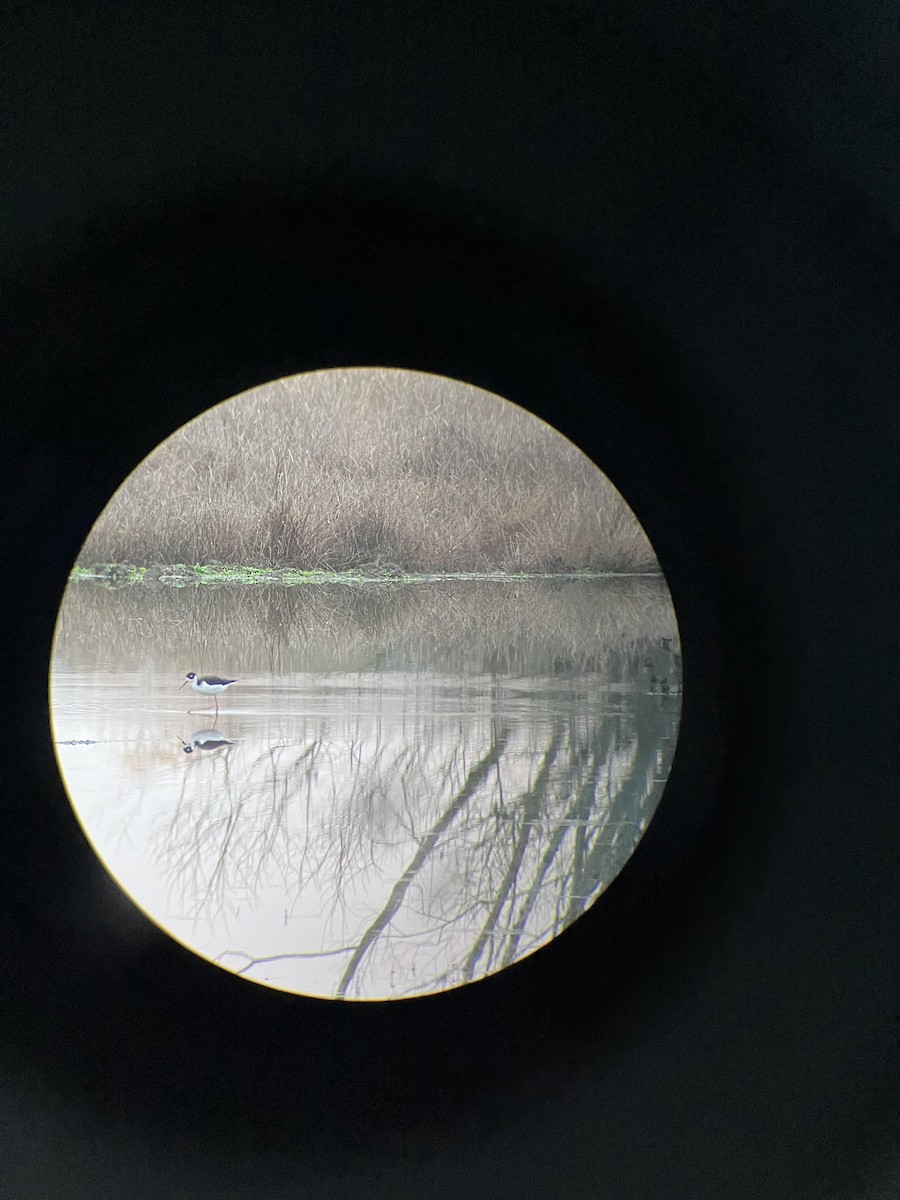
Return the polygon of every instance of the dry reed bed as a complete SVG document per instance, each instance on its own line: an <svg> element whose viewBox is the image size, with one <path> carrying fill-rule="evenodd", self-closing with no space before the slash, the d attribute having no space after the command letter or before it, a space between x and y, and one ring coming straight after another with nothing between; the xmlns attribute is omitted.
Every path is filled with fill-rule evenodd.
<svg viewBox="0 0 900 1200"><path fill-rule="evenodd" d="M642 654L664 637L678 638L669 592L661 578L513 583L453 583L349 587L338 585L299 588L226 586L151 590L138 586L114 590L86 580L69 583L62 609L53 663L64 670L115 666L119 670L140 670L148 663L180 674L188 669L249 674L296 670L361 669L423 661L434 669L467 671L538 672L562 668L606 670L615 656Z"/></svg>
<svg viewBox="0 0 900 1200"><path fill-rule="evenodd" d="M209 563L336 570L389 566L407 571L643 570L657 564L645 534L615 489L578 449L536 417L470 386L434 376L407 372L356 369L314 373L258 388L197 418L167 440L136 469L103 512L79 555L79 563Z"/></svg>

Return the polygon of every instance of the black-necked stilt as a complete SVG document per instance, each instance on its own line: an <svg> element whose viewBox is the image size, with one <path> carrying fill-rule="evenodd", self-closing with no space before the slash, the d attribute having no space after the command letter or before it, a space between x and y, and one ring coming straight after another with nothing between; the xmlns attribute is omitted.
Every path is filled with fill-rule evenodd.
<svg viewBox="0 0 900 1200"><path fill-rule="evenodd" d="M234 683L236 679L226 679L215 676L205 676L199 677L193 672L189 672L184 681L180 686L179 690L189 683L195 691L203 695L209 695L214 697L216 715L218 713L218 695Z"/></svg>
<svg viewBox="0 0 900 1200"><path fill-rule="evenodd" d="M194 733L186 743L181 739L185 754L189 754L196 750L212 750L235 743L214 729L205 729Z"/></svg>

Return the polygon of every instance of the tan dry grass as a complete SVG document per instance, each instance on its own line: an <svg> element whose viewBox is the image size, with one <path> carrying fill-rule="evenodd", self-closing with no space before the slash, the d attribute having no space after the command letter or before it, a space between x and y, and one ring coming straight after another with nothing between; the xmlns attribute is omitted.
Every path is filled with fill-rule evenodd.
<svg viewBox="0 0 900 1200"><path fill-rule="evenodd" d="M392 566L405 571L562 570L653 570L656 558L640 526L612 485L578 449L536 417L479 389L438 376L376 368L317 372L258 387L196 418L155 450L124 483L102 514L79 555L79 562L202 563L337 570Z"/></svg>
<svg viewBox="0 0 900 1200"><path fill-rule="evenodd" d="M282 673L294 670L369 670L382 659L440 664L442 669L471 672L538 673L566 667L577 670L606 670L614 657L648 654L666 636L678 643L678 631L668 589L661 578L612 578L595 581L569 580L492 583L477 582L383 586L220 587L158 588L139 586L111 589L90 581L70 582L62 607L53 663L59 669L80 670L116 665L117 670L139 670L149 661L180 679L185 670L227 670L239 675Z"/></svg>

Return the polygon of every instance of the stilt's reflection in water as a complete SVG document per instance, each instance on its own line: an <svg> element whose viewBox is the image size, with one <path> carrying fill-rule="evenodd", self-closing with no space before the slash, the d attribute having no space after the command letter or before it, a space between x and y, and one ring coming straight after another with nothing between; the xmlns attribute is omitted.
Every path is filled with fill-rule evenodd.
<svg viewBox="0 0 900 1200"><path fill-rule="evenodd" d="M190 754L196 750L205 751L211 751L221 749L235 744L233 740L228 738L214 727L197 731L189 737L187 742L182 741L184 752Z"/></svg>

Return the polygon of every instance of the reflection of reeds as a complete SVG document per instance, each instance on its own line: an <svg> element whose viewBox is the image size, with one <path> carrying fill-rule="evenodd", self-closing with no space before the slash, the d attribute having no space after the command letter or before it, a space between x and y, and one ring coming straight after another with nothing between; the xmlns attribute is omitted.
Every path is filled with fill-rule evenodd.
<svg viewBox="0 0 900 1200"><path fill-rule="evenodd" d="M576 580L343 587L339 586L161 589L138 587L112 590L87 580L70 582L62 606L56 654L58 664L74 669L114 665L121 672L149 663L168 669L277 674L292 669L374 669L415 660L459 671L521 673L608 667L615 656L632 653L664 636L678 638L669 592L660 577L642 579Z"/></svg>
<svg viewBox="0 0 900 1200"><path fill-rule="evenodd" d="M480 390L436 376L385 370L345 370L314 373L253 390L235 403L217 407L176 433L141 464L105 509L79 555L79 562L194 563L216 560L226 564L335 569L391 565L406 570L482 570L637 569L655 566L655 557L643 531L615 489L584 455L537 418Z"/></svg>

